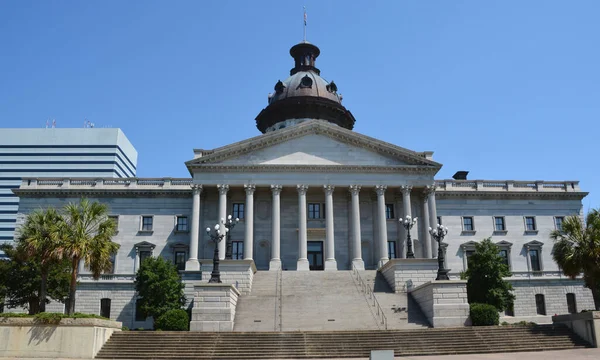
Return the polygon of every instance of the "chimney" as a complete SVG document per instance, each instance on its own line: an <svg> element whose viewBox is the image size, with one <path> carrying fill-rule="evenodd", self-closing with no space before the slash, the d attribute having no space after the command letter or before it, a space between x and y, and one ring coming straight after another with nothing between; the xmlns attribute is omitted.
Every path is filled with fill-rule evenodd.
<svg viewBox="0 0 600 360"><path fill-rule="evenodd" d="M467 180L467 174L470 172L466 171L457 171L452 177L453 179L458 180Z"/></svg>

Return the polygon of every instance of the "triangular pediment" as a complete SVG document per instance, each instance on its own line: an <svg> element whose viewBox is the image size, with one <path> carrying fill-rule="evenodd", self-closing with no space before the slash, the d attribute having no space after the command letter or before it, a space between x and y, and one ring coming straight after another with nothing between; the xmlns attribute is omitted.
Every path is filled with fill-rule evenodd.
<svg viewBox="0 0 600 360"><path fill-rule="evenodd" d="M294 126L269 133L210 151L203 151L202 156L187 162L189 168L205 165L240 166L278 166L302 165L319 166L359 166L382 167L401 167L406 166L439 169L442 165L426 158L424 154L408 150L322 121L313 120Z"/></svg>

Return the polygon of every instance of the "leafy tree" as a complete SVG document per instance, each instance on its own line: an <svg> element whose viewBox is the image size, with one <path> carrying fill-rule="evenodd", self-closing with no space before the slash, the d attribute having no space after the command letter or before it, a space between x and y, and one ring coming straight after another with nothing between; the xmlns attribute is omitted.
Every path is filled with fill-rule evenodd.
<svg viewBox="0 0 600 360"><path fill-rule="evenodd" d="M490 237L475 245L475 252L469 257L468 268L464 275L467 280L467 290L469 303L475 303L488 304L494 306L498 311L502 311L512 306L515 297L511 292L513 286L502 278L511 276L510 272L499 253L500 250L497 245L492 242Z"/></svg>
<svg viewBox="0 0 600 360"><path fill-rule="evenodd" d="M42 297L40 293L41 289L41 263L34 257L29 257L18 241L16 246L5 244L0 247L5 253L8 259L4 260L0 260L0 288L4 293L4 300L7 308L23 307L27 309L29 314L35 314L39 312ZM70 276L69 273L70 266L69 261L55 262L49 269L47 280L47 291L45 303L49 302L48 298L61 302L64 302L68 293Z"/></svg>
<svg viewBox="0 0 600 360"><path fill-rule="evenodd" d="M69 203L64 208L63 220L59 225L60 246L56 250L60 258L69 260L71 265L71 273L69 297L67 313L73 315L75 308L75 297L79 262L83 261L90 270L92 275L96 280L103 273L112 269L112 258L121 246L111 240L116 232L116 223L108 218L108 208L106 204L102 204L96 201L92 202L84 198L78 203Z"/></svg>
<svg viewBox="0 0 600 360"><path fill-rule="evenodd" d="M161 315L170 310L180 309L185 305L186 299L184 293L184 285L177 270L176 266L160 257L157 258L151 257L144 260L136 274L135 287L139 297L137 301L140 303L140 308L147 316L151 316L156 320Z"/></svg>
<svg viewBox="0 0 600 360"><path fill-rule="evenodd" d="M36 210L28 215L23 225L17 229L17 237L19 240L19 246L23 247L22 251L38 264L41 278L39 296L40 300L39 309L40 312L45 312L46 306L47 278L52 266L56 264L59 260L56 253L56 249L58 245L57 232L56 230L62 219L59 213L53 208Z"/></svg>
<svg viewBox="0 0 600 360"><path fill-rule="evenodd" d="M565 275L575 279L582 274L586 285L592 292L596 310L600 310L600 211L597 209L592 209L586 216L585 222L578 216L570 216L564 219L562 226L562 231L557 230L551 231L550 238L555 241L553 249L553 259L560 267Z"/></svg>

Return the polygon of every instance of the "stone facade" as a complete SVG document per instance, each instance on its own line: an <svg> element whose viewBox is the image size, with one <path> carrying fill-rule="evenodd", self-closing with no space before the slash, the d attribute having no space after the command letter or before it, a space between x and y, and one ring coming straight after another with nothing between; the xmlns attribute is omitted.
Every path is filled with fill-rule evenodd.
<svg viewBox="0 0 600 360"><path fill-rule="evenodd" d="M411 290L411 294L433 327L458 327L470 324L469 315L469 306L467 298L466 281L460 280L448 280L446 281L430 281L420 285Z"/></svg>

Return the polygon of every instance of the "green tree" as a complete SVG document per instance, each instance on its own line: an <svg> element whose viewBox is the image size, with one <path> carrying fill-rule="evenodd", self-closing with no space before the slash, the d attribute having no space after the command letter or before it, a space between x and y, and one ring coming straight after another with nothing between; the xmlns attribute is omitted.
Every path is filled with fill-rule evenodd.
<svg viewBox="0 0 600 360"><path fill-rule="evenodd" d="M139 297L137 301L139 302L140 308L147 316L151 316L156 320L160 315L165 313L170 310L180 309L185 305L186 299L184 293L184 285L177 270L176 266L160 257L157 258L151 257L144 260L136 274L135 287Z"/></svg>
<svg viewBox="0 0 600 360"><path fill-rule="evenodd" d="M79 203L68 203L63 210L63 220L59 225L60 246L57 248L57 252L62 259L69 259L71 266L71 273L69 297L67 313L73 315L75 308L75 297L77 284L78 266L80 261L84 261L85 266L89 268L93 277L97 280L102 273L112 270L112 258L117 252L120 245L112 241L112 237L116 234L116 223L108 218L108 205L82 198Z"/></svg>
<svg viewBox="0 0 600 360"><path fill-rule="evenodd" d="M596 310L600 310L600 211L597 209L592 209L586 216L585 222L578 216L570 216L564 219L562 226L562 230L553 230L549 237L555 241L553 249L553 259L560 267L565 275L574 279L582 274L586 285L592 292L593 297Z"/></svg>
<svg viewBox="0 0 600 360"><path fill-rule="evenodd" d="M500 250L497 245L492 242L490 237L475 245L475 252L469 257L468 268L464 275L467 280L467 290L469 303L479 303L488 304L494 306L498 311L502 311L512 306L515 296L511 292L513 286L502 278L511 276L509 269L504 263L502 258L499 254Z"/></svg>
<svg viewBox="0 0 600 360"><path fill-rule="evenodd" d="M34 211L28 215L23 225L18 228L17 233L17 237L19 240L19 246L23 247L23 252L27 254L29 258L33 260L38 264L41 278L39 296L40 300L39 311L45 313L46 305L47 279L52 266L59 262L56 252L58 246L57 231L58 226L62 220L60 214L53 208L48 208Z"/></svg>
<svg viewBox="0 0 600 360"><path fill-rule="evenodd" d="M4 303L7 308L23 307L27 309L29 314L35 314L39 312L42 297L40 293L41 287L41 265L37 259L33 257L29 257L17 240L16 246L5 244L0 247L7 257L5 260L0 260L0 287L4 293ZM66 261L56 262L49 270L47 278L47 293L45 303L49 302L48 298L61 302L64 302L67 296L69 287L69 276L70 264Z"/></svg>

